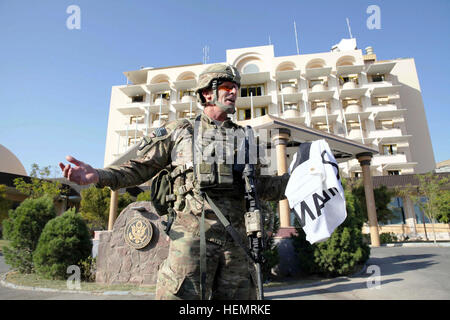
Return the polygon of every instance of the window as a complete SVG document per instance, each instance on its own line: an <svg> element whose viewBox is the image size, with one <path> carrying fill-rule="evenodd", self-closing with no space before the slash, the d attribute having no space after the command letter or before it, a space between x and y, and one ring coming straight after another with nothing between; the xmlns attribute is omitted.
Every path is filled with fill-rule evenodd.
<svg viewBox="0 0 450 320"><path fill-rule="evenodd" d="M388 170L387 172L388 176L395 175L400 175L400 171L398 170Z"/></svg>
<svg viewBox="0 0 450 320"><path fill-rule="evenodd" d="M361 105L361 103L359 99L344 99L343 98L342 103L343 108L345 108L350 105Z"/></svg>
<svg viewBox="0 0 450 320"><path fill-rule="evenodd" d="M144 123L145 119L145 116L130 116L130 124L134 124L138 123L139 124Z"/></svg>
<svg viewBox="0 0 450 320"><path fill-rule="evenodd" d="M241 97L260 96L264 95L264 85L254 85L252 86L245 86L241 87Z"/></svg>
<svg viewBox="0 0 450 320"><path fill-rule="evenodd" d="M254 108L255 116L256 117L258 117L263 116L267 114L268 114L268 107L256 107Z"/></svg>
<svg viewBox="0 0 450 320"><path fill-rule="evenodd" d="M378 130L390 129L394 128L394 125L393 120L376 120L375 123L375 128Z"/></svg>
<svg viewBox="0 0 450 320"><path fill-rule="evenodd" d="M373 97L372 100L372 105L386 105L390 103L390 100L388 96L384 96L380 97Z"/></svg>
<svg viewBox="0 0 450 320"><path fill-rule="evenodd" d="M417 204L414 204L414 209L417 223L423 224L424 223L431 223L430 219L429 219ZM427 198L422 197L421 196L420 201L422 204L426 202L427 202Z"/></svg>
<svg viewBox="0 0 450 320"><path fill-rule="evenodd" d="M134 145L140 142L141 138L139 137L135 138L133 137L131 138L132 137L128 138L128 143L127 147L128 146Z"/></svg>
<svg viewBox="0 0 450 320"><path fill-rule="evenodd" d="M238 109L238 121L249 120L251 119L251 109L249 108L245 109Z"/></svg>
<svg viewBox="0 0 450 320"><path fill-rule="evenodd" d="M292 87L296 89L297 89L297 85L296 81L284 81L279 84L279 88L280 92L283 88L289 87Z"/></svg>
<svg viewBox="0 0 450 320"><path fill-rule="evenodd" d="M388 205L388 207L391 211L393 213L393 217L392 218L388 220L387 224L405 224L405 217L402 198L400 197L394 197Z"/></svg>
<svg viewBox="0 0 450 320"><path fill-rule="evenodd" d="M358 76L356 75L348 75L344 76L340 76L339 78L339 82L341 86L345 83L350 82L355 82L353 83L358 84Z"/></svg>
<svg viewBox="0 0 450 320"><path fill-rule="evenodd" d="M384 145L382 146L383 150L383 154L386 155L396 155L397 153L397 145L393 144L388 144L390 145Z"/></svg>
<svg viewBox="0 0 450 320"><path fill-rule="evenodd" d="M191 96L195 97L196 95L194 91L192 90L180 90L179 93L179 100L180 100L185 96Z"/></svg>
<svg viewBox="0 0 450 320"><path fill-rule="evenodd" d="M361 178L362 176L362 172L356 171L357 172L353 172L353 176L356 178Z"/></svg>
<svg viewBox="0 0 450 320"><path fill-rule="evenodd" d="M144 100L144 95L139 95L141 96L135 96L130 99L132 99L132 103L141 102L145 101Z"/></svg>
<svg viewBox="0 0 450 320"><path fill-rule="evenodd" d="M385 81L385 76L384 74L380 74L378 75L373 75L371 76L372 80L372 82L380 82Z"/></svg>
<svg viewBox="0 0 450 320"><path fill-rule="evenodd" d="M284 111L289 110L294 110L298 111L298 106L297 104L289 103L285 103L284 106Z"/></svg>
<svg viewBox="0 0 450 320"><path fill-rule="evenodd" d="M319 84L324 84L322 85L327 86L327 79L328 81L327 77L320 77L322 78L313 79L309 80L309 88L311 88L316 85Z"/></svg>
<svg viewBox="0 0 450 320"><path fill-rule="evenodd" d="M255 64L247 64L243 69L242 73L244 74L253 73L258 73L259 71L259 67Z"/></svg>
<svg viewBox="0 0 450 320"><path fill-rule="evenodd" d="M324 123L317 123L318 124L314 124L313 128L314 126L315 129L323 131L332 133L333 131L333 127L332 125L328 125L328 126Z"/></svg>
<svg viewBox="0 0 450 320"><path fill-rule="evenodd" d="M192 112L192 115L189 111L185 111L183 112L179 112L179 114L178 118L187 118L185 119L194 118L195 116L195 111Z"/></svg>
<svg viewBox="0 0 450 320"><path fill-rule="evenodd" d="M166 100L170 100L170 92L168 91L164 92L162 92L155 94L153 94L153 100L151 101L155 102L155 100L161 98L161 97Z"/></svg>

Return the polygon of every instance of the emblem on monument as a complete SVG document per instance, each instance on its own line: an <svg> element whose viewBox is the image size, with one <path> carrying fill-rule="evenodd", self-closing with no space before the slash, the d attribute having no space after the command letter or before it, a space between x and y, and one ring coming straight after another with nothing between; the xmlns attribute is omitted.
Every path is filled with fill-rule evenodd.
<svg viewBox="0 0 450 320"><path fill-rule="evenodd" d="M141 249L148 245L152 237L153 231L152 225L146 218L142 217L135 217L129 221L125 227L124 233L124 237L127 244L132 247L136 249Z"/></svg>

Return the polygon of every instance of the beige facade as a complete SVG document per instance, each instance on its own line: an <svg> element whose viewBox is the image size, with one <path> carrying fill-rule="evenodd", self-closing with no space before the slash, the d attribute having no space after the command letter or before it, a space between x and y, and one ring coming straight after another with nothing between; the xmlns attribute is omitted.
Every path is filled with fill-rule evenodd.
<svg viewBox="0 0 450 320"><path fill-rule="evenodd" d="M243 125L251 125L258 134L263 130L280 130L272 139L271 148L267 151L270 158L269 174L283 174L301 142L325 139L336 154L343 176L350 177L361 176L365 178L368 195L373 194L371 176L398 175L427 172L435 169L435 162L414 59L398 59L379 61L370 46L364 51L356 48L356 39L347 39L327 52L311 54L275 57L273 45L226 50L226 63L234 65L241 73L241 88L233 119ZM208 65L194 64L161 68L146 68L125 72L127 84L112 87L104 164L120 163L132 154L139 139L164 123L182 117L190 118L202 111L202 107L197 102L193 91L196 85L198 76ZM368 203L368 211L372 217L369 226L373 245L379 244L375 207L374 203ZM280 201L279 211L281 225L280 234L292 227L287 204Z"/></svg>
<svg viewBox="0 0 450 320"><path fill-rule="evenodd" d="M233 118L237 121L245 121L251 124L259 117L270 115L283 119L295 125L301 125L358 142L376 150L380 153L372 158L371 173L377 175L420 173L434 170L435 162L414 59L396 59L378 62L371 48L367 48L365 54L360 49L342 50L338 47L329 52L311 54L275 57L273 45L264 46L227 50L225 62L236 66L242 75L241 95L236 102L237 111ZM124 73L127 78L127 85L112 87L104 163L108 166L143 136L162 123L200 112L202 107L197 104L193 91L198 75L207 65L201 64L160 68L145 68ZM344 176L359 176L362 171L357 158L340 164ZM287 149L288 160L296 150L294 146Z"/></svg>

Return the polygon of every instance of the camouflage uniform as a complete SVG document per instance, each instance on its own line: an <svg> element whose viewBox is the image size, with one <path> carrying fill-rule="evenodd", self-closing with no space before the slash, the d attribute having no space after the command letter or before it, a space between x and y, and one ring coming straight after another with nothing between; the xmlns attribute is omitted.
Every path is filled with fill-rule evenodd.
<svg viewBox="0 0 450 320"><path fill-rule="evenodd" d="M142 140L138 153L138 157L120 166L113 166L103 169L98 169L99 179L98 187L108 186L114 190L128 186L138 185L147 181L169 165L178 173L174 181L174 191L176 198L174 205L176 217L169 233L171 239L168 256L161 266L158 274L156 294L156 299L200 299L200 216L205 209L205 235L207 243L207 264L206 297L210 299L256 299L256 292L254 282L250 276L252 271L245 252L231 238L209 205L200 194L192 169L188 164L192 162L193 125L187 120L178 120L166 124L164 135L146 137ZM233 183L233 189L217 191L212 190L207 193L242 237L243 243L247 243L245 236L244 215L246 211L244 185L242 176L235 176ZM257 182L257 192L260 199L273 201L282 199L289 175L280 176L259 176ZM230 120L225 121L219 126L203 112L200 119L202 129L212 129L221 130L241 128Z"/></svg>

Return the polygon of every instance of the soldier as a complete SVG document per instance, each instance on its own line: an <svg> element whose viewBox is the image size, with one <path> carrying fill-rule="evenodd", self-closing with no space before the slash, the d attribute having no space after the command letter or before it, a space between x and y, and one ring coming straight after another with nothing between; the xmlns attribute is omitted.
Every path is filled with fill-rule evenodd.
<svg viewBox="0 0 450 320"><path fill-rule="evenodd" d="M119 166L113 166L102 169L96 169L70 156L65 158L76 166L60 164L64 176L70 180L82 185L95 183L97 187L109 186L113 191L127 186L139 185L149 180L164 168L169 168L173 179L174 202L173 207L175 218L168 234L171 240L167 259L161 265L158 273L156 293L156 299L199 299L203 297L210 299L256 299L256 292L254 283L246 254L227 232L208 201L200 190L206 189L209 198L242 237L245 244L245 233L244 216L246 209L244 184L241 171L231 164L198 163L194 160L194 147L202 153L202 149L213 142L207 139L202 139L194 144L194 131L204 132L209 129L221 131L235 131L243 129L228 118L228 114L233 114L240 84L240 74L232 65L216 64L207 68L200 74L196 91L198 99L204 108L195 125L191 121L177 120L157 129L149 136L142 139L136 159ZM257 176L257 192L260 199L274 201L284 198L284 192L289 175L279 176ZM206 279L201 280L200 239L203 232L206 243Z"/></svg>

